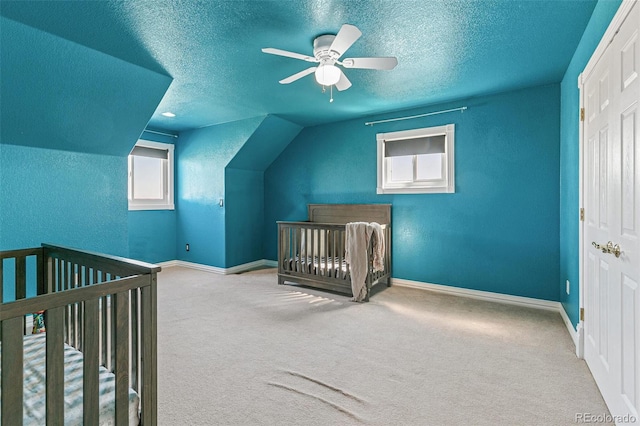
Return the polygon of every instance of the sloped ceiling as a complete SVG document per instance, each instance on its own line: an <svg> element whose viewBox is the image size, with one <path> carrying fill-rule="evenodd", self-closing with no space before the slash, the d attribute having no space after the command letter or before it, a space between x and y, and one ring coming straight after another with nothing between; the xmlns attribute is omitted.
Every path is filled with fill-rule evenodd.
<svg viewBox="0 0 640 426"><path fill-rule="evenodd" d="M397 0L198 1L194 0L110 1L4 1L0 2L0 12L4 16L158 73L167 72L174 80L151 118L150 126L178 131L274 113L303 126L347 119L385 111L397 110L560 81L595 6L596 0L429 0L425 1ZM343 23L355 24L364 34L348 51L346 57L396 55L399 65L393 71L346 70L354 87L334 95L333 104L310 75L289 85L279 85L279 80L306 68L309 64L299 60L263 54L260 48L273 47L311 55L313 39L318 35L337 32ZM58 61L74 61L76 52L66 52ZM159 114L170 110L178 115L172 119Z"/></svg>
<svg viewBox="0 0 640 426"><path fill-rule="evenodd" d="M234 157L227 165L227 167L241 169L259 171L265 171L268 167L298 134L302 129L302 127L288 121L275 116L266 116L251 136Z"/></svg>
<svg viewBox="0 0 640 426"><path fill-rule="evenodd" d="M8 144L121 156L127 155L141 133L172 80L169 76L136 65L68 40L0 16L2 46L0 54L2 69L0 86L1 92L1 143Z"/></svg>

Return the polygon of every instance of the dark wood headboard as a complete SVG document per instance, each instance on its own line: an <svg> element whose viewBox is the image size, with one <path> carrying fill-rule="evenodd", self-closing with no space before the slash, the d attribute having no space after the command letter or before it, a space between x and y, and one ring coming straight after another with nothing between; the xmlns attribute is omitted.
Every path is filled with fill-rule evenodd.
<svg viewBox="0 0 640 426"><path fill-rule="evenodd" d="M323 223L345 224L349 222L376 222L380 224L391 225L391 204L308 204L308 218L310 222Z"/></svg>

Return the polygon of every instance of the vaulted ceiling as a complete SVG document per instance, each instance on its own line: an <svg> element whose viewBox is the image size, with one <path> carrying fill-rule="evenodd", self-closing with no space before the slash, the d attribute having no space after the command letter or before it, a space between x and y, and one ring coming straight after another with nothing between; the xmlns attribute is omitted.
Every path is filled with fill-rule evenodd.
<svg viewBox="0 0 640 426"><path fill-rule="evenodd" d="M397 110L560 81L596 4L596 0L368 0L224 1L172 0L89 1L4 1L0 2L0 12L3 17L101 53L117 59L125 81L132 65L172 78L172 82L150 118L150 127L179 131L268 114L275 114L303 126L342 120L384 111ZM349 90L333 93L333 103L311 75L287 85L280 85L278 81L309 66L308 62L261 53L261 47L273 47L311 55L313 39L321 34L335 34L344 23L354 24L363 34L347 52L346 57L375 56L396 56L399 65L391 71L349 69L345 71L353 85ZM60 57L52 53L47 61L59 61L72 69L76 58L63 56L66 51L82 52L87 49L65 49ZM166 110L176 113L175 119L160 115Z"/></svg>

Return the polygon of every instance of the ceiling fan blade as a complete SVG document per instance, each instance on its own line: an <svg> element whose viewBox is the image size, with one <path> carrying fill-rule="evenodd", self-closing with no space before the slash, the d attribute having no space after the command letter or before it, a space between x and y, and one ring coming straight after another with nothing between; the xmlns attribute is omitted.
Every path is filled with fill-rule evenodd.
<svg viewBox="0 0 640 426"><path fill-rule="evenodd" d="M335 84L335 86L339 91L343 91L346 90L351 87L352 84L346 76L342 70L340 70L341 73L339 81Z"/></svg>
<svg viewBox="0 0 640 426"><path fill-rule="evenodd" d="M262 48L262 52L270 54L304 60L310 62L318 62L315 58L310 56L297 53L283 50L274 48Z"/></svg>
<svg viewBox="0 0 640 426"><path fill-rule="evenodd" d="M346 68L371 69L380 70L389 70L394 69L398 62L395 57L362 57L360 58L346 58L342 61L342 65Z"/></svg>
<svg viewBox="0 0 640 426"><path fill-rule="evenodd" d="M297 80L314 72L316 72L315 71L317 67L311 67L299 72L279 81L279 83L284 84L288 84L293 82Z"/></svg>
<svg viewBox="0 0 640 426"><path fill-rule="evenodd" d="M341 56L362 34L358 28L353 25L348 24L344 24L339 31L331 45L330 50L337 52Z"/></svg>

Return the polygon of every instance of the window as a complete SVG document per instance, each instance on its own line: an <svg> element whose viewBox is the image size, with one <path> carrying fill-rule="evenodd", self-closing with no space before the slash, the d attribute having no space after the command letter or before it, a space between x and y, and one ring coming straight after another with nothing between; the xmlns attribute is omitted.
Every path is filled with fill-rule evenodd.
<svg viewBox="0 0 640 426"><path fill-rule="evenodd" d="M174 145L147 141L139 139L128 158L128 200L129 210L174 210L173 183Z"/></svg>
<svg viewBox="0 0 640 426"><path fill-rule="evenodd" d="M377 134L378 166L377 171L378 177L377 194L396 193L455 193L454 174L454 124L443 126Z"/></svg>

